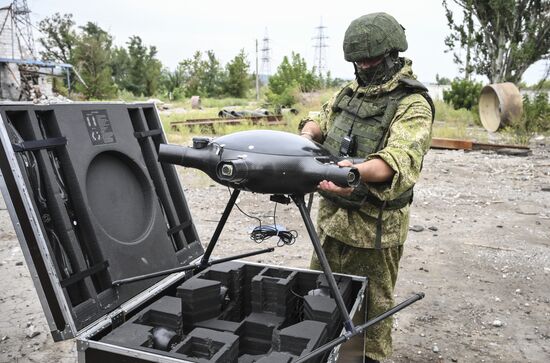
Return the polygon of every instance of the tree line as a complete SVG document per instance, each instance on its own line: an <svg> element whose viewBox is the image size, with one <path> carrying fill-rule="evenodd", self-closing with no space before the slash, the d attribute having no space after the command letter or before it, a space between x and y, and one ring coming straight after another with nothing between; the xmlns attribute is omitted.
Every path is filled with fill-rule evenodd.
<svg viewBox="0 0 550 363"><path fill-rule="evenodd" d="M136 35L130 37L124 46L113 45L113 36L93 22L77 27L72 15L57 13L40 21L39 26L42 36L39 41L43 49L40 54L44 60L52 60L72 65L84 82L74 83L74 90L88 99L111 99L117 96L119 91L127 91L134 95L147 97L161 95L172 99L176 99L198 95L206 97L245 97L254 87L254 78L245 52L242 48L233 59L223 66L212 50L204 52L196 51L191 58L182 60L173 71L165 67L157 57L157 47L144 44L142 38ZM267 100L280 104L291 104L296 102L296 92L307 92L336 85L343 80L332 79L329 72L324 76L318 75L314 68L308 69L304 59L297 53L292 53L291 58L285 57L274 75L270 77ZM62 94L67 84L56 80L54 85Z"/></svg>

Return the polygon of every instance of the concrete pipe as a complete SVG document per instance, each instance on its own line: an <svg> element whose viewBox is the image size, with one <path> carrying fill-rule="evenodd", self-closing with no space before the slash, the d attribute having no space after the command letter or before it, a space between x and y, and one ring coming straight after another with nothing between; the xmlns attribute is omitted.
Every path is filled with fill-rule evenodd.
<svg viewBox="0 0 550 363"><path fill-rule="evenodd" d="M486 86L482 89L479 101L479 116L484 127L491 132L495 132L501 127L508 125L520 123L523 110L523 103L521 95L517 87L513 83L507 82L505 83L491 84Z"/></svg>

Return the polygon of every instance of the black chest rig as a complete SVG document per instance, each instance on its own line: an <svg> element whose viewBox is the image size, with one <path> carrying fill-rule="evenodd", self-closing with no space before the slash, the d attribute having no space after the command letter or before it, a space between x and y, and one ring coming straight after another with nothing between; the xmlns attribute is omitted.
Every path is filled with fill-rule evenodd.
<svg viewBox="0 0 550 363"><path fill-rule="evenodd" d="M335 156L348 156L352 158L363 158L382 149L388 136L390 124L394 118L400 101L406 96L417 93L426 98L432 110L432 122L435 112L433 103L427 92L427 88L421 83L412 79L404 78L399 81L399 86L394 90L385 94L371 95L360 89L355 92L349 87L344 88L337 97L332 107L333 117L333 122L326 135L324 146ZM358 209L367 203L373 205L379 209L378 225L377 230L381 228L382 211L401 209L412 202L413 194L413 188L411 188L393 200L383 201L368 191L367 186L363 183L355 189L350 196L344 197L321 191L321 195L342 208L353 209ZM343 140L347 137L353 144L346 154L343 150ZM377 232L377 246L380 242L381 234Z"/></svg>

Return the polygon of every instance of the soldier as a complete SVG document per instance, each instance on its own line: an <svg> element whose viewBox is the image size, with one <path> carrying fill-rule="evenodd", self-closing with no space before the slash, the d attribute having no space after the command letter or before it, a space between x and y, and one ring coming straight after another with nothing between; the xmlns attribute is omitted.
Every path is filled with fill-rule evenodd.
<svg viewBox="0 0 550 363"><path fill-rule="evenodd" d="M367 305L368 319L373 318L394 305L393 292L397 277L399 263L408 231L410 206L413 196L413 187L419 177L424 156L430 146L434 107L425 87L416 80L411 68L412 62L397 55L408 48L404 29L393 17L385 13L372 13L353 20L346 31L343 46L346 61L353 62L356 79L347 85L324 106L318 120L303 120L300 124L301 135L323 144L334 155L357 160L354 166L350 160L341 161L338 165L358 167L363 184L356 188L342 188L328 181L322 181L319 185L320 199L318 217L318 232L331 267L336 272L365 276L369 278ZM366 331L365 355L367 363L382 360L392 355L391 319L387 319ZM312 268L321 269L314 254L311 263Z"/></svg>

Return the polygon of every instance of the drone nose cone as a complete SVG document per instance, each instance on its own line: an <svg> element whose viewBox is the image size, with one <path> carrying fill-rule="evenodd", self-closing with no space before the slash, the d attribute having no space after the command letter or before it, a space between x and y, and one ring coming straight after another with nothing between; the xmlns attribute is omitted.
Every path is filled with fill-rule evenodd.
<svg viewBox="0 0 550 363"><path fill-rule="evenodd" d="M350 187L356 187L359 185L360 181L360 176L359 172L356 168L352 168L348 173L347 178L347 182Z"/></svg>

